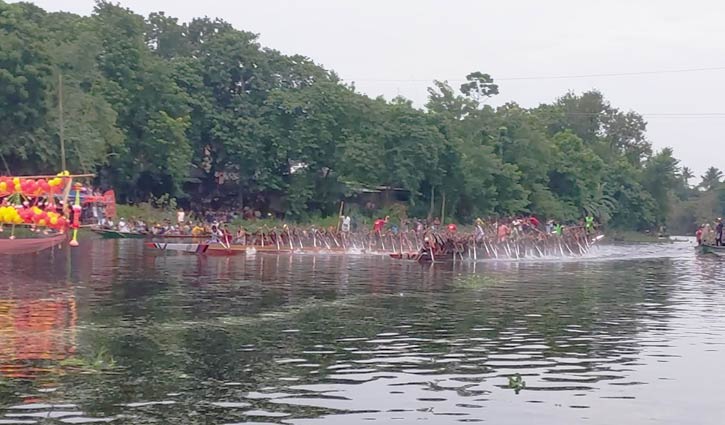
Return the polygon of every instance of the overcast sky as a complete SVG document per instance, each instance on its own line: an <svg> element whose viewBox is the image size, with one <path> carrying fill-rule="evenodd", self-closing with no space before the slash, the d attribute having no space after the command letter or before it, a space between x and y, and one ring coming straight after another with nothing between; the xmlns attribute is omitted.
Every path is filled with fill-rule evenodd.
<svg viewBox="0 0 725 425"><path fill-rule="evenodd" d="M551 101L566 92L599 89L616 108L639 111L648 121L648 136L656 148L674 147L676 156L700 175L710 165L725 169L725 105L725 3L718 1L692 0L685 2L666 0L490 1L462 0L215 0L195 1L173 0L120 0L121 4L143 15L160 10L183 21L202 16L221 17L237 28L258 33L263 45L288 53L300 53L331 69L369 95L404 96L421 105L425 102L426 90L433 79L448 80L455 88L468 72L479 70L490 74L499 81L501 93L491 104L513 101L528 107ZM46 10L90 14L95 3L91 0L32 0ZM594 76L590 74L613 74L700 69L721 68L700 71L652 73L618 76ZM506 78L580 76L585 78L539 78L512 80Z"/></svg>

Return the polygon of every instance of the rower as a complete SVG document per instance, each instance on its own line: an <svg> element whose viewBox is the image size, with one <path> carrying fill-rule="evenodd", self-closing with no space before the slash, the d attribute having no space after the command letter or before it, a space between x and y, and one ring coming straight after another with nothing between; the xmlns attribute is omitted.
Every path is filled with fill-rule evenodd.
<svg viewBox="0 0 725 425"><path fill-rule="evenodd" d="M347 234L350 232L351 228L351 219L349 216L345 216L342 222L342 232L346 234Z"/></svg>
<svg viewBox="0 0 725 425"><path fill-rule="evenodd" d="M594 230L594 217L590 214L585 217L585 225L586 233L589 234Z"/></svg>
<svg viewBox="0 0 725 425"><path fill-rule="evenodd" d="M501 223L498 227L497 233L499 242L505 242L510 232L509 228L505 223Z"/></svg>
<svg viewBox="0 0 725 425"><path fill-rule="evenodd" d="M211 230L210 239L209 243L220 243L220 242L224 236L224 232L220 229L218 224L214 223L213 225L212 223Z"/></svg>

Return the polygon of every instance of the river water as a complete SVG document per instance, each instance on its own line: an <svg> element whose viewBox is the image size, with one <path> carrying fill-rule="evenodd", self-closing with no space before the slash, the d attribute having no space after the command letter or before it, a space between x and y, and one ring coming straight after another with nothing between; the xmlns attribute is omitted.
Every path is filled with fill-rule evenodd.
<svg viewBox="0 0 725 425"><path fill-rule="evenodd" d="M0 424L62 423L203 424L266 423L313 424L411 423L588 424L721 424L725 413L725 306L725 282L721 260L695 255L691 242L660 245L602 246L583 258L421 265L372 256L257 254L237 257L151 256L140 240L103 241L85 241L76 249L63 249L22 257L0 257ZM519 374L522 384L509 382Z"/></svg>

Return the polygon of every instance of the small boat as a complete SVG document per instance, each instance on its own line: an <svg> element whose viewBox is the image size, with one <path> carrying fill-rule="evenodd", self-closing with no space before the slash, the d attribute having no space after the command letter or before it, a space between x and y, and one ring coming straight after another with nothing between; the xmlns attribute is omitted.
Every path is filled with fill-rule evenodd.
<svg viewBox="0 0 725 425"><path fill-rule="evenodd" d="M699 245L695 248L697 253L704 254L711 254L719 256L725 256L725 246L720 246L708 245L702 244L704 245Z"/></svg>
<svg viewBox="0 0 725 425"><path fill-rule="evenodd" d="M389 256L394 259L403 260L417 260L419 255L417 252L406 252L402 253L390 253Z"/></svg>
<svg viewBox="0 0 725 425"><path fill-rule="evenodd" d="M421 263L426 263L433 262L433 258L431 257L429 252L422 252L424 253L416 252L404 252L402 253L390 253L389 256L394 259L399 260L413 261ZM451 260L453 259L447 256L446 257L442 257L438 260L441 261Z"/></svg>
<svg viewBox="0 0 725 425"><path fill-rule="evenodd" d="M179 234L157 234L149 233L145 234L146 238L157 239L209 239L209 234L203 235Z"/></svg>
<svg viewBox="0 0 725 425"><path fill-rule="evenodd" d="M105 239L143 239L149 236L149 235L143 233L133 232L124 232L108 229L90 229L94 232L98 234Z"/></svg>
<svg viewBox="0 0 725 425"><path fill-rule="evenodd" d="M246 247L238 245L225 245L218 243L193 243L189 244L181 243L171 243L147 242L145 245L150 248L165 251L169 251L196 254L221 255L235 255L243 253L246 251Z"/></svg>
<svg viewBox="0 0 725 425"><path fill-rule="evenodd" d="M125 232L108 229L90 229L105 239L207 239L209 235L199 235L167 234L159 234L135 232Z"/></svg>

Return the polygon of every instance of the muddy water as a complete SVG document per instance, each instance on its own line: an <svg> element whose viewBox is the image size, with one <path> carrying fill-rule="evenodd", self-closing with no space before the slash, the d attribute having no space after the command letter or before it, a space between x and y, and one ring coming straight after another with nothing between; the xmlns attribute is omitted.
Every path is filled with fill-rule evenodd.
<svg viewBox="0 0 725 425"><path fill-rule="evenodd" d="M374 256L253 255L233 257L151 256L139 240L87 242L75 250L64 249L33 256L0 258L0 423L161 423L206 424L261 423L436 423L486 422L501 424L621 423L720 424L725 413L725 367L725 282L721 260L696 256L688 242L669 245L603 246L583 258L534 261L495 261L424 266Z"/></svg>

